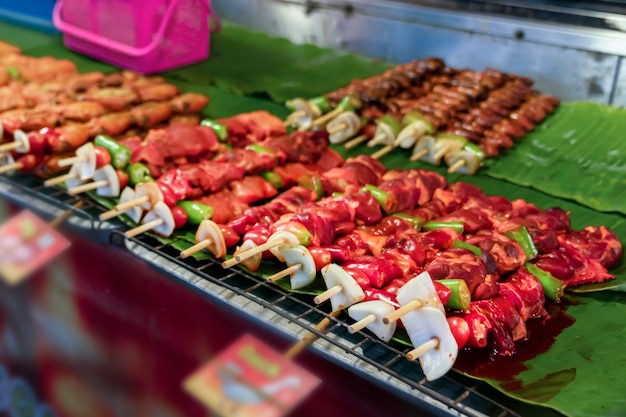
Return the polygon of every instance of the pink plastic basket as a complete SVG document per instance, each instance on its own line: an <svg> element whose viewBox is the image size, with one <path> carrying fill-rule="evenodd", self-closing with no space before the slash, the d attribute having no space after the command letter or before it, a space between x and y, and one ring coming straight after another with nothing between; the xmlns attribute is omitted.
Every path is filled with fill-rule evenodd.
<svg viewBox="0 0 626 417"><path fill-rule="evenodd" d="M219 29L219 20L211 11L211 0L58 0L53 10L53 23L64 35L64 43L70 49L123 68L146 74L155 73L201 61L209 57L210 37L211 32L209 20L213 18L216 23L215 31Z"/></svg>

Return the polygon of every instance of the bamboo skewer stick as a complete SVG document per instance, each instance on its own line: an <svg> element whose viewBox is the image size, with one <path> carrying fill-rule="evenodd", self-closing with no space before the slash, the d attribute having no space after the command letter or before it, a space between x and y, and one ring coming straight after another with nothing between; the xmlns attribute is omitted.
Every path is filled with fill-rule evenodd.
<svg viewBox="0 0 626 417"><path fill-rule="evenodd" d="M310 344L315 341L318 337L314 332L310 332L302 339L295 344L285 353L285 358L292 359L303 350ZM321 332L328 327L328 326L332 321L330 318L326 317L319 322L315 327L316 332ZM330 316L334 318L340 314L340 310L330 312Z"/></svg>
<svg viewBox="0 0 626 417"><path fill-rule="evenodd" d="M69 174L62 175L58 177L52 178L45 181L44 184L47 187L51 186L58 185L67 181L68 180L74 179L79 177L78 173L67 173Z"/></svg>
<svg viewBox="0 0 626 417"><path fill-rule="evenodd" d="M1 166L0 167L0 174L4 174L4 173L23 168L23 164L20 162L16 162L9 164Z"/></svg>
<svg viewBox="0 0 626 417"><path fill-rule="evenodd" d="M101 187L109 185L109 182L106 180L100 180L102 181L97 181L84 184L67 190L68 194L73 195L79 194L85 192L94 190Z"/></svg>
<svg viewBox="0 0 626 417"><path fill-rule="evenodd" d="M450 166L447 172L449 173L453 173L465 165L465 160L463 159L459 159L457 162Z"/></svg>
<svg viewBox="0 0 626 417"><path fill-rule="evenodd" d="M395 149L395 147L393 144L389 144L380 149L372 154L371 153L371 157L374 159L379 159L384 156L391 152L391 151Z"/></svg>
<svg viewBox="0 0 626 417"><path fill-rule="evenodd" d="M267 280L269 282L274 282L285 277L286 277L292 273L296 272L302 268L302 264L296 264L286 268L283 270L268 277Z"/></svg>
<svg viewBox="0 0 626 417"><path fill-rule="evenodd" d="M348 127L348 124L346 123L339 123L338 125L334 126L328 130L328 133L332 135Z"/></svg>
<svg viewBox="0 0 626 417"><path fill-rule="evenodd" d="M383 323L386 324L396 321L411 311L421 307L424 303L418 299L416 299L395 310L383 318Z"/></svg>
<svg viewBox="0 0 626 417"><path fill-rule="evenodd" d="M427 155L429 151L428 149L422 149L421 151L416 153L412 155L409 159L412 162L414 162Z"/></svg>
<svg viewBox="0 0 626 417"><path fill-rule="evenodd" d="M350 149L368 140L368 136L363 134L358 136L354 138L349 141L344 145L345 149Z"/></svg>
<svg viewBox="0 0 626 417"><path fill-rule="evenodd" d="M197 243L191 247L185 250L181 251L180 255L182 259L184 259L192 255L205 249L213 243L211 239L207 239Z"/></svg>
<svg viewBox="0 0 626 417"><path fill-rule="evenodd" d="M314 298L314 303L316 304L320 304L328 300L334 296L342 292L344 288L340 285L336 285L328 289Z"/></svg>
<svg viewBox="0 0 626 417"><path fill-rule="evenodd" d="M154 228L160 226L165 221L162 219L156 219L152 221L151 221L140 226L134 228L126 232L125 235L127 238L131 238L146 232L153 229Z"/></svg>
<svg viewBox="0 0 626 417"><path fill-rule="evenodd" d="M87 161L89 159L85 156L74 156L76 157L72 157L60 160L57 162L57 166L62 167L70 166L76 163L83 162Z"/></svg>
<svg viewBox="0 0 626 417"><path fill-rule="evenodd" d="M6 144L0 145L0 153L3 153L11 151L16 149L22 146L22 143L20 142L15 141Z"/></svg>
<svg viewBox="0 0 626 417"><path fill-rule="evenodd" d="M352 334L365 328L372 323L376 321L376 316L373 314L369 314L369 315L358 321L349 326L348 327L348 332Z"/></svg>
<svg viewBox="0 0 626 417"><path fill-rule="evenodd" d="M439 339L433 337L432 339L417 347L406 354L406 358L410 361L414 361L424 354L429 351L437 348L439 344Z"/></svg>

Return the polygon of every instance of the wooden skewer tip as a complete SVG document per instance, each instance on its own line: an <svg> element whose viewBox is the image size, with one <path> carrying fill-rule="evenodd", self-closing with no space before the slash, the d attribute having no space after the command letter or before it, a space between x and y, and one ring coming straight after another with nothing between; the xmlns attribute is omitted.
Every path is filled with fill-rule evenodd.
<svg viewBox="0 0 626 417"><path fill-rule="evenodd" d="M460 168L465 165L465 160L463 159L459 159L459 160L449 167L449 168L447 172L449 173L453 173L457 171Z"/></svg>
<svg viewBox="0 0 626 417"><path fill-rule="evenodd" d="M20 162L17 162L9 164L1 166L0 167L0 174L4 174L4 173L23 168L23 164Z"/></svg>
<svg viewBox="0 0 626 417"><path fill-rule="evenodd" d="M49 179L44 182L44 186L48 186L47 187L61 184L71 179L77 178L80 176L76 173L68 173L70 174L61 175L61 176Z"/></svg>
<svg viewBox="0 0 626 417"><path fill-rule="evenodd" d="M269 282L274 282L278 280L288 276L291 274L296 272L302 268L302 264L295 264L279 272L268 277L267 280Z"/></svg>
<svg viewBox="0 0 626 417"><path fill-rule="evenodd" d="M156 219L152 221L151 221L140 226L134 228L126 232L125 235L127 238L131 238L148 231L153 229L153 228L157 227L163 223L163 219Z"/></svg>
<svg viewBox="0 0 626 417"><path fill-rule="evenodd" d="M363 142L367 141L368 140L368 136L364 134L356 137L345 143L344 148L346 149L350 149L358 145Z"/></svg>
<svg viewBox="0 0 626 417"><path fill-rule="evenodd" d="M89 191L105 186L106 186L110 183L106 180L101 180L103 181L97 181L84 184L67 190L68 194L73 195L74 195Z"/></svg>
<svg viewBox="0 0 626 417"><path fill-rule="evenodd" d="M184 259L192 255L205 249L212 244L212 240L208 239L205 240L200 242L185 250L181 251L180 255L182 259Z"/></svg>
<svg viewBox="0 0 626 417"><path fill-rule="evenodd" d="M423 302L419 298L411 301L403 306L397 309L386 316L382 320L384 324L389 324L392 322L396 321L409 312L418 308L422 306Z"/></svg>
<svg viewBox="0 0 626 417"><path fill-rule="evenodd" d="M438 347L439 343L439 339L435 337L412 350L406 354L406 358L410 361L414 361L427 352Z"/></svg>
<svg viewBox="0 0 626 417"><path fill-rule="evenodd" d="M427 155L429 151L428 149L424 149L419 152L414 154L410 157L410 161L413 162L414 162Z"/></svg>
<svg viewBox="0 0 626 417"><path fill-rule="evenodd" d="M350 334L354 334L354 333L363 329L369 325L370 324L376 321L376 316L373 314L369 314L369 315L362 319L356 322L349 326L348 325L348 330Z"/></svg>
<svg viewBox="0 0 626 417"><path fill-rule="evenodd" d="M334 296L342 292L344 288L340 285L336 285L328 289L314 298L314 303L316 304L320 304L330 299Z"/></svg>
<svg viewBox="0 0 626 417"><path fill-rule="evenodd" d="M391 152L395 147L393 145L389 144L375 152L371 155L371 158L375 159L379 159L384 156Z"/></svg>

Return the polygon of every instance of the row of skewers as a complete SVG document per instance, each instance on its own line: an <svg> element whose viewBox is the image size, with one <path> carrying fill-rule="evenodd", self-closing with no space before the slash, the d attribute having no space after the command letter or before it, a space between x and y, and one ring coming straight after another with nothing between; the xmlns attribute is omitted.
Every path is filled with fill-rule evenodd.
<svg viewBox="0 0 626 417"><path fill-rule="evenodd" d="M371 155L377 160L395 149L412 149L410 161L420 160L433 165L447 164L449 173L473 174L479 169L485 158L497 156L502 148L511 149L515 139L522 138L558 106L558 99L532 89L532 80L492 69L481 72L448 67L440 59L430 58L396 66L379 75L363 80L355 80L347 86L333 92L307 100L300 98L289 100L286 104L292 111L284 123L297 130L324 129L329 132L331 144L342 144L349 149L365 142L368 147L381 147Z"/></svg>

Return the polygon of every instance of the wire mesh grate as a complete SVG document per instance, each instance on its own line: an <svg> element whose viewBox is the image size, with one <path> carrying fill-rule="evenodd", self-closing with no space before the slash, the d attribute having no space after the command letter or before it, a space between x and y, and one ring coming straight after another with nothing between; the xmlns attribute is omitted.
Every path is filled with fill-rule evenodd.
<svg viewBox="0 0 626 417"><path fill-rule="evenodd" d="M411 348L396 342L386 343L364 331L350 334L343 319L332 317L324 306L317 306L312 303L312 297L288 292L276 285L260 279L244 270L224 269L217 260L198 261L192 258L183 259L178 255L160 250L161 246L156 239L146 235L142 235L128 240L168 260L201 278L222 286L236 294L256 303L305 330L313 333L321 339L351 356L385 374L397 383L409 387L409 391L415 390L440 402L450 409L464 415L475 416L519 416L516 412L482 392L485 388L483 383L475 384L473 380L452 373L435 381L427 381L418 365L409 362L404 358ZM315 330L315 325L324 318L331 320L331 324L322 332ZM113 233L118 235L118 244L124 244L125 238L121 233Z"/></svg>
<svg viewBox="0 0 626 417"><path fill-rule="evenodd" d="M476 384L474 380L452 373L436 381L427 381L418 366L404 359L410 347L397 343L385 343L364 331L349 333L343 319L333 318L324 306L315 306L312 302L313 297L290 293L243 270L224 269L216 260L198 261L193 258L181 259L177 250L148 235L127 239L121 231L112 230L109 241L118 246L126 246L126 242L132 242L152 253L182 267L200 280L207 280L271 311L288 322L297 326L305 332L310 332L366 366L372 367L385 376L397 386L405 387L409 394L416 391L439 402L449 409L450 414L461 414L471 416L495 416L499 417L520 416L515 411L494 399L494 390L482 383ZM46 204L65 210L71 210L76 215L89 222L93 230L110 223L101 222L97 216L106 210L86 196L71 196L59 187L45 187L40 179L20 174L9 177L0 177L0 182L10 186L11 192L21 193ZM332 323L322 331L316 331L315 326L324 318L328 318ZM20 198L5 193L6 198Z"/></svg>

